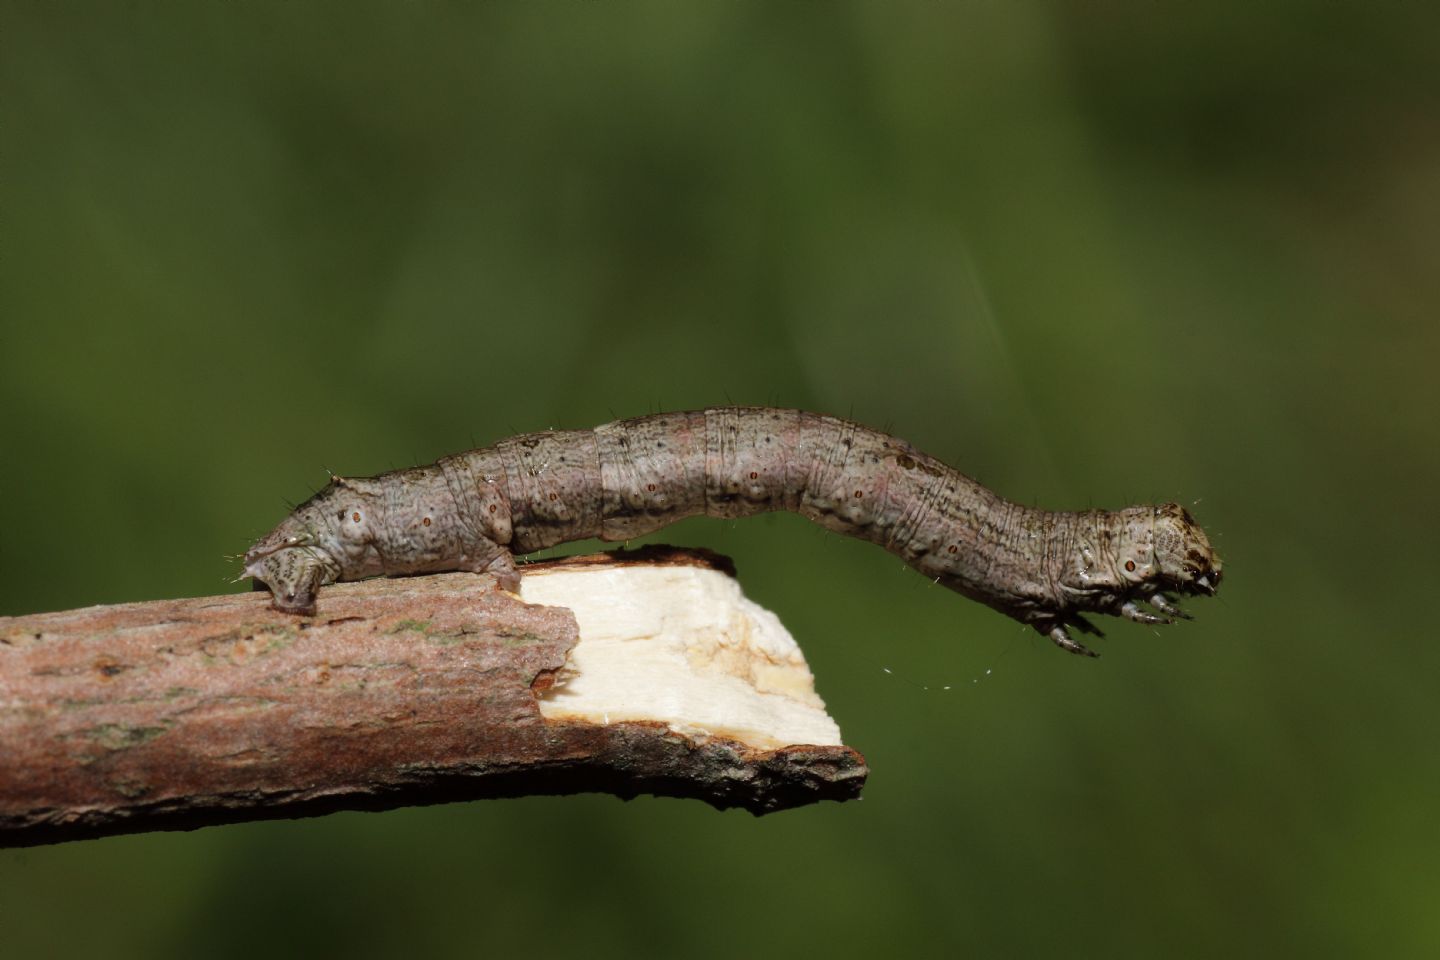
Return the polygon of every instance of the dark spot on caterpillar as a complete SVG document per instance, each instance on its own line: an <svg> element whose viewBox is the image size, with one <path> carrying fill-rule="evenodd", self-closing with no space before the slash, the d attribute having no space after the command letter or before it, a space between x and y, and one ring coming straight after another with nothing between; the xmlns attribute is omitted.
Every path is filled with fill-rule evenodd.
<svg viewBox="0 0 1440 960"><path fill-rule="evenodd" d="M1124 565L1125 569L1129 572L1133 572L1136 568L1136 563L1132 560L1127 560Z"/></svg>
<svg viewBox="0 0 1440 960"><path fill-rule="evenodd" d="M488 509L491 514L495 513L498 507L494 504L490 504Z"/></svg>
<svg viewBox="0 0 1440 960"><path fill-rule="evenodd" d="M852 446L852 440L848 437L842 439L841 443L846 449L850 449Z"/></svg>
<svg viewBox="0 0 1440 960"><path fill-rule="evenodd" d="M647 491L652 492L656 491L656 485L653 483L647 483Z"/></svg>
<svg viewBox="0 0 1440 960"><path fill-rule="evenodd" d="M357 523L361 522L361 515L358 511L353 513L352 518L353 522Z"/></svg>
<svg viewBox="0 0 1440 960"><path fill-rule="evenodd" d="M749 477L752 481L758 479L758 473L754 471L750 471Z"/></svg>
<svg viewBox="0 0 1440 960"><path fill-rule="evenodd" d="M854 497L858 499L863 497L863 491L858 490L854 492Z"/></svg>
<svg viewBox="0 0 1440 960"><path fill-rule="evenodd" d="M914 469L916 465L915 461L907 455L901 454L896 461L898 466L907 470Z"/></svg>
<svg viewBox="0 0 1440 960"><path fill-rule="evenodd" d="M553 492L548 495L548 499L552 502L558 500L558 494Z"/></svg>
<svg viewBox="0 0 1440 960"><path fill-rule="evenodd" d="M337 519L342 520L344 519L345 512L342 508L337 514Z"/></svg>
<svg viewBox="0 0 1440 960"><path fill-rule="evenodd" d="M432 522L429 516L423 518L422 522L424 526L430 526Z"/></svg>
<svg viewBox="0 0 1440 960"><path fill-rule="evenodd" d="M948 553L954 554L958 551L958 547L952 544L952 545L948 547Z"/></svg>

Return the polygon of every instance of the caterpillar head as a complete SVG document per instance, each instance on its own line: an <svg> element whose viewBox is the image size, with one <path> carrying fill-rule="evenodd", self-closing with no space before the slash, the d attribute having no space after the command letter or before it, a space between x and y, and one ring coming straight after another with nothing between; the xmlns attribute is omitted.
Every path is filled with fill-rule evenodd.
<svg viewBox="0 0 1440 960"><path fill-rule="evenodd" d="M1081 535L1077 550L1058 582L1066 603L1055 610L1039 609L1029 620L1058 645L1076 654L1096 655L1072 638L1067 627L1098 635L1102 632L1078 615L1078 611L1118 615L1143 624L1171 623L1174 617L1190 618L1166 593L1215 595L1222 575L1222 565L1201 528L1183 507L1173 502L1156 506L1135 506L1113 513L1095 513L1093 536ZM1158 614L1141 608L1140 602L1148 603Z"/></svg>
<svg viewBox="0 0 1440 960"><path fill-rule="evenodd" d="M1167 503L1155 506L1133 507L1121 512L1122 521L1117 532L1113 562L1123 591L1133 596L1143 597L1155 592L1172 591L1187 594L1215 595L1222 573L1222 565L1201 528L1180 504Z"/></svg>
<svg viewBox="0 0 1440 960"><path fill-rule="evenodd" d="M338 569L331 558L322 550L309 546L283 548L252 558L254 551L247 553L245 575L265 584L271 590L273 607L283 612L312 616L315 612L315 597L320 586L333 582L338 576Z"/></svg>
<svg viewBox="0 0 1440 960"><path fill-rule="evenodd" d="M1222 576L1222 563L1211 546L1206 535L1185 508L1174 502L1154 507L1153 532L1153 545L1156 569L1162 582L1161 589L1167 588L1189 594L1215 595Z"/></svg>
<svg viewBox="0 0 1440 960"><path fill-rule="evenodd" d="M275 609L307 615L314 613L316 592L320 586L342 579L354 579L380 572L378 553L374 550L376 496L363 483L335 477L329 485L296 509L246 552L244 575L263 583L272 591Z"/></svg>

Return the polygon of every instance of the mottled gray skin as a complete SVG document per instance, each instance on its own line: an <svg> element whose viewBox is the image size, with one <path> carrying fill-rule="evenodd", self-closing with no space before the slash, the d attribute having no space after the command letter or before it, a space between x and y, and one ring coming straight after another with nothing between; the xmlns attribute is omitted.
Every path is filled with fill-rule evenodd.
<svg viewBox="0 0 1440 960"><path fill-rule="evenodd" d="M422 466L364 479L335 479L247 552L245 574L267 584L280 611L311 615L320 585L365 577L457 570L492 573L506 590L519 589L513 556L578 539L629 540L689 516L742 517L777 509L798 513L828 529L879 544L929 578L1032 626L1070 652L1094 655L1070 636L1069 629L1099 634L1080 613L1116 614L1143 623L1165 623L1182 614L1165 592L1214 594L1221 577L1221 563L1189 513L1177 504L1130 507L1120 511L1054 512L1017 505L898 439L845 420L794 410L734 407L655 415L611 423L589 430L522 435Z"/></svg>

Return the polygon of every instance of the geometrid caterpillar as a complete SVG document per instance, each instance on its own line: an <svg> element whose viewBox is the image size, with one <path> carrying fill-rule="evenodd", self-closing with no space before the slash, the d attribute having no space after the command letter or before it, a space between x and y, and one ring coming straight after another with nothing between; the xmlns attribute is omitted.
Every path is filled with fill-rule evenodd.
<svg viewBox="0 0 1440 960"><path fill-rule="evenodd" d="M313 615L317 591L323 584L376 576L459 570L492 573L504 588L515 591L519 582L513 556L578 539L628 540L692 515L734 518L775 510L791 510L833 531L875 542L933 580L1030 625L1070 652L1094 655L1070 636L1069 629L1098 634L1080 613L1114 614L1144 623L1164 623L1184 614L1166 594L1215 594L1222 564L1188 511L1174 503L1113 511L1053 512L1010 503L969 477L895 438L846 420L794 410L729 407L638 417L582 431L553 431L512 437L489 447L445 457L436 463L361 479L335 478L247 551L245 574L268 585L278 610Z"/></svg>

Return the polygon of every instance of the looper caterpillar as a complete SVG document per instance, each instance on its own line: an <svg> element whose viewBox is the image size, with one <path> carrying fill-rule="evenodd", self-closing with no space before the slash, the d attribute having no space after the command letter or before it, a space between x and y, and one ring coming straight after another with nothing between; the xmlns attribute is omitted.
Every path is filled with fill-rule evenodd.
<svg viewBox="0 0 1440 960"><path fill-rule="evenodd" d="M279 611L312 615L319 586L374 576L461 570L494 574L503 589L519 589L513 556L578 539L627 540L693 515L740 517L775 510L793 511L829 529L878 544L929 578L1031 626L1071 653L1095 655L1070 636L1070 629L1099 635L1081 613L1113 614L1151 625L1186 616L1166 593L1214 595L1221 578L1221 562L1189 513L1177 503L1130 507L1117 511L1053 512L1011 503L959 472L896 438L849 421L801 411L754 407L726 407L621 420L583 431L554 431L511 437L490 447L448 456L433 464L362 479L335 478L247 551L244 574L268 585Z"/></svg>

